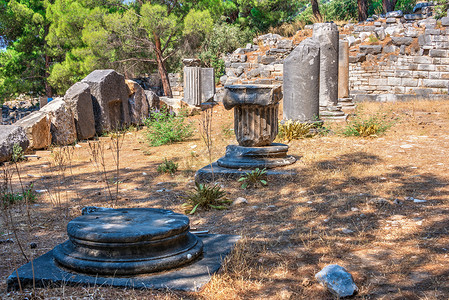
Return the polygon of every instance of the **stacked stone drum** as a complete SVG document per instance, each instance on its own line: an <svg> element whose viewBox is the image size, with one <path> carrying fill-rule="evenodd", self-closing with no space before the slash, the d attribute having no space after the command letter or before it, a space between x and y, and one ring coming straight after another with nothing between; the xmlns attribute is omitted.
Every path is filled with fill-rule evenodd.
<svg viewBox="0 0 449 300"><path fill-rule="evenodd" d="M114 275L130 275L156 272L174 268L192 262L201 256L203 251L203 242L189 232L189 221L188 217L168 210L145 208L128 209L114 209L96 212L78 217L69 222L67 229L69 240L55 247L53 252L55 260L61 265L71 270L89 274Z"/></svg>

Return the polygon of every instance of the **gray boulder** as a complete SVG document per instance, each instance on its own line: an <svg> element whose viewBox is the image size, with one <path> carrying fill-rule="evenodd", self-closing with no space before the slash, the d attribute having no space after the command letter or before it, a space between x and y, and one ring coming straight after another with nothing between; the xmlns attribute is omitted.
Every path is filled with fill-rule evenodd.
<svg viewBox="0 0 449 300"><path fill-rule="evenodd" d="M145 92L141 86L137 82L130 80L124 80L128 88L128 105L130 116L130 122L133 124L142 124L142 120L148 117L149 109L148 103L146 97Z"/></svg>
<svg viewBox="0 0 449 300"><path fill-rule="evenodd" d="M95 120L95 125L96 133L100 134L106 131L110 131L125 126L130 123L128 103L128 90L125 81L124 76L118 73L111 69L107 70L95 70L81 81L88 84L91 91L93 108Z"/></svg>
<svg viewBox="0 0 449 300"><path fill-rule="evenodd" d="M52 138L52 143L58 145L66 145L73 144L77 139L76 130L74 119L72 111L65 101L61 98L56 98L40 110L45 113L46 113L51 122L51 126L50 130Z"/></svg>
<svg viewBox="0 0 449 300"><path fill-rule="evenodd" d="M407 46L411 44L413 42L413 38L409 37L391 37L393 44L397 46L405 45Z"/></svg>
<svg viewBox="0 0 449 300"><path fill-rule="evenodd" d="M92 99L88 83L78 82L71 86L67 91L64 97L64 100L70 108L73 114L76 130L78 140L83 140L91 138L95 136L95 122L93 110Z"/></svg>
<svg viewBox="0 0 449 300"><path fill-rule="evenodd" d="M25 132L20 126L14 125L0 125L0 162L4 162L10 160L13 153L13 148L14 144L20 145L25 152L29 145L29 141Z"/></svg>
<svg viewBox="0 0 449 300"><path fill-rule="evenodd" d="M144 91L146 98L148 104L149 110L154 109L160 109L160 99L155 92L148 90L144 90Z"/></svg>
<svg viewBox="0 0 449 300"><path fill-rule="evenodd" d="M403 17L403 12L400 10L395 11L387 12L386 17L387 18L399 18Z"/></svg>
<svg viewBox="0 0 449 300"><path fill-rule="evenodd" d="M380 54L382 51L382 46L380 45L362 45L358 48L360 49L360 53L367 54Z"/></svg>
<svg viewBox="0 0 449 300"><path fill-rule="evenodd" d="M36 111L23 118L16 122L15 125L22 127L25 132L30 143L29 146L30 149L41 149L49 147L51 144L51 134L50 130L51 126L51 123L46 113L41 111Z"/></svg>
<svg viewBox="0 0 449 300"><path fill-rule="evenodd" d="M335 265L328 265L315 275L315 278L333 294L339 297L346 297L351 296L358 291L358 289L354 282L352 275L346 271L346 269L338 265L334 264Z"/></svg>

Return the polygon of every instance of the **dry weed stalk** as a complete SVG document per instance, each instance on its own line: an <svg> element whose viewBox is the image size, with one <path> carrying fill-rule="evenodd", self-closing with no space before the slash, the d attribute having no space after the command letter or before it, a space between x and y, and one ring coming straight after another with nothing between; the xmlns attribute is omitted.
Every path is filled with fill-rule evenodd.
<svg viewBox="0 0 449 300"><path fill-rule="evenodd" d="M71 163L74 151L73 147L65 146L58 149L52 149L52 157L50 165L52 173L56 173L57 182L55 188L55 193L54 195L48 187L47 188L48 194L53 205L63 209L63 204L61 193L62 189L61 185L65 183L66 179L66 171L68 166L70 167L70 171L73 177L72 165ZM64 205L67 204L68 196L68 191L69 190L65 189L65 198ZM70 209L65 205L67 210ZM72 182L73 186L75 184Z"/></svg>
<svg viewBox="0 0 449 300"><path fill-rule="evenodd" d="M119 184L120 158L120 151L124 140L125 134L120 134L120 131L116 131L111 134L110 147L116 169L116 183L115 181L116 187L115 204L117 205L118 198L119 192Z"/></svg>
<svg viewBox="0 0 449 300"><path fill-rule="evenodd" d="M111 189L107 175L105 156L105 153L104 144L100 142L102 141L94 142L89 141L88 143L89 147L89 151L91 156L90 160L99 174L103 177L106 184L106 187L112 203L113 199L113 198Z"/></svg>
<svg viewBox="0 0 449 300"><path fill-rule="evenodd" d="M212 136L212 131L213 111L213 107L203 110L201 118L199 121L200 123L200 127L199 129L200 135L207 148L208 154L208 158L212 173L212 181L214 181L214 172L212 164L212 143L213 145Z"/></svg>
<svg viewBox="0 0 449 300"><path fill-rule="evenodd" d="M10 232L12 231L15 238L20 251L27 262L30 262L25 252L21 242L17 234L17 226L14 221L11 211L9 206L13 204L13 199L10 198L14 196L14 192L12 186L12 181L11 183L12 176L9 169L5 167L2 173L2 180L0 184L1 207L4 218L5 227L9 229L8 231Z"/></svg>

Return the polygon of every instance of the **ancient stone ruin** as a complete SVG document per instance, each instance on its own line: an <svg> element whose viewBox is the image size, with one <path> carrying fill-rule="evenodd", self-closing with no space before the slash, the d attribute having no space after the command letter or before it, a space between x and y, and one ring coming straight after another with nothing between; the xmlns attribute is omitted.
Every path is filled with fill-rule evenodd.
<svg viewBox="0 0 449 300"><path fill-rule="evenodd" d="M216 162L201 169L196 173L195 177L196 181L212 181L219 178L237 178L244 174L249 170L253 170L257 168L261 169L265 168L269 169L266 175L280 175L291 174L286 171L275 171L271 169L292 164L296 161L295 157L287 155L288 146L283 144L273 143L278 131L278 114L279 102L282 98L281 86L263 85L233 85L226 86L223 101L224 106L227 110L234 108L234 129L239 145L228 145L226 149L226 154Z"/></svg>
<svg viewBox="0 0 449 300"><path fill-rule="evenodd" d="M69 239L33 261L33 268L30 263L21 267L8 278L8 289L15 289L29 285L46 286L53 284L84 285L106 285L137 288L172 289L195 291L208 282L213 274L221 267L222 258L227 255L240 237L232 235L221 235L207 234L200 236L189 233L189 217L168 210L148 208L123 208L121 209L107 209L94 211L76 218L69 222L67 229Z"/></svg>

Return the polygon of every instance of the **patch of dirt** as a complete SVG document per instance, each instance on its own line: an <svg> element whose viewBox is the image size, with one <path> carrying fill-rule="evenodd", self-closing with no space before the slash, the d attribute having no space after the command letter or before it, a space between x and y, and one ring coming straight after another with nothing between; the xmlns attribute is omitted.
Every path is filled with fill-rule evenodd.
<svg viewBox="0 0 449 300"><path fill-rule="evenodd" d="M345 137L337 134L345 123L324 123L331 130L329 135L289 142L289 153L300 158L293 166L298 175L282 180L270 180L264 188L241 190L239 182L220 182L229 199L246 198L249 202L223 211L199 211L190 217L192 228L223 234L239 234L243 237L232 254L226 258L224 269L199 293L124 289L103 287L60 287L35 290L36 298L96 299L333 299L332 295L317 283L313 275L330 263L340 264L353 274L360 293L353 299L446 299L449 294L449 162L447 158L449 153L449 102L416 101L395 103L363 103L358 106L368 113L385 112L395 121L394 126L379 138ZM34 189L48 191L39 194L37 202L30 207L31 226L28 225L25 206L16 205L10 210L19 239L28 258L36 258L66 239L66 224L81 213L81 208L88 205L115 207L153 207L170 209L183 214L183 196L192 188L194 172L208 163L207 150L198 132L198 116L189 118L197 129L194 136L185 142L151 148L144 140L145 129L126 133L120 153L120 171L117 179L109 137L100 137L97 141L83 142L70 149L70 157L58 168L54 162L62 148L35 152L38 157L19 164L24 185L34 184ZM6 292L6 277L26 261L11 230L11 225L1 213L0 239L13 239L14 243L0 243L1 297L5 299L28 299L33 290ZM232 133L234 113L214 106L212 160L224 155L226 145L236 143ZM118 180L119 200L111 201L103 175L94 165L89 143L103 144L108 183L115 198ZM165 159L177 161L179 169L175 176L160 174L155 169ZM13 180L15 191L21 190L15 174ZM37 247L31 250L30 243L36 243Z"/></svg>

